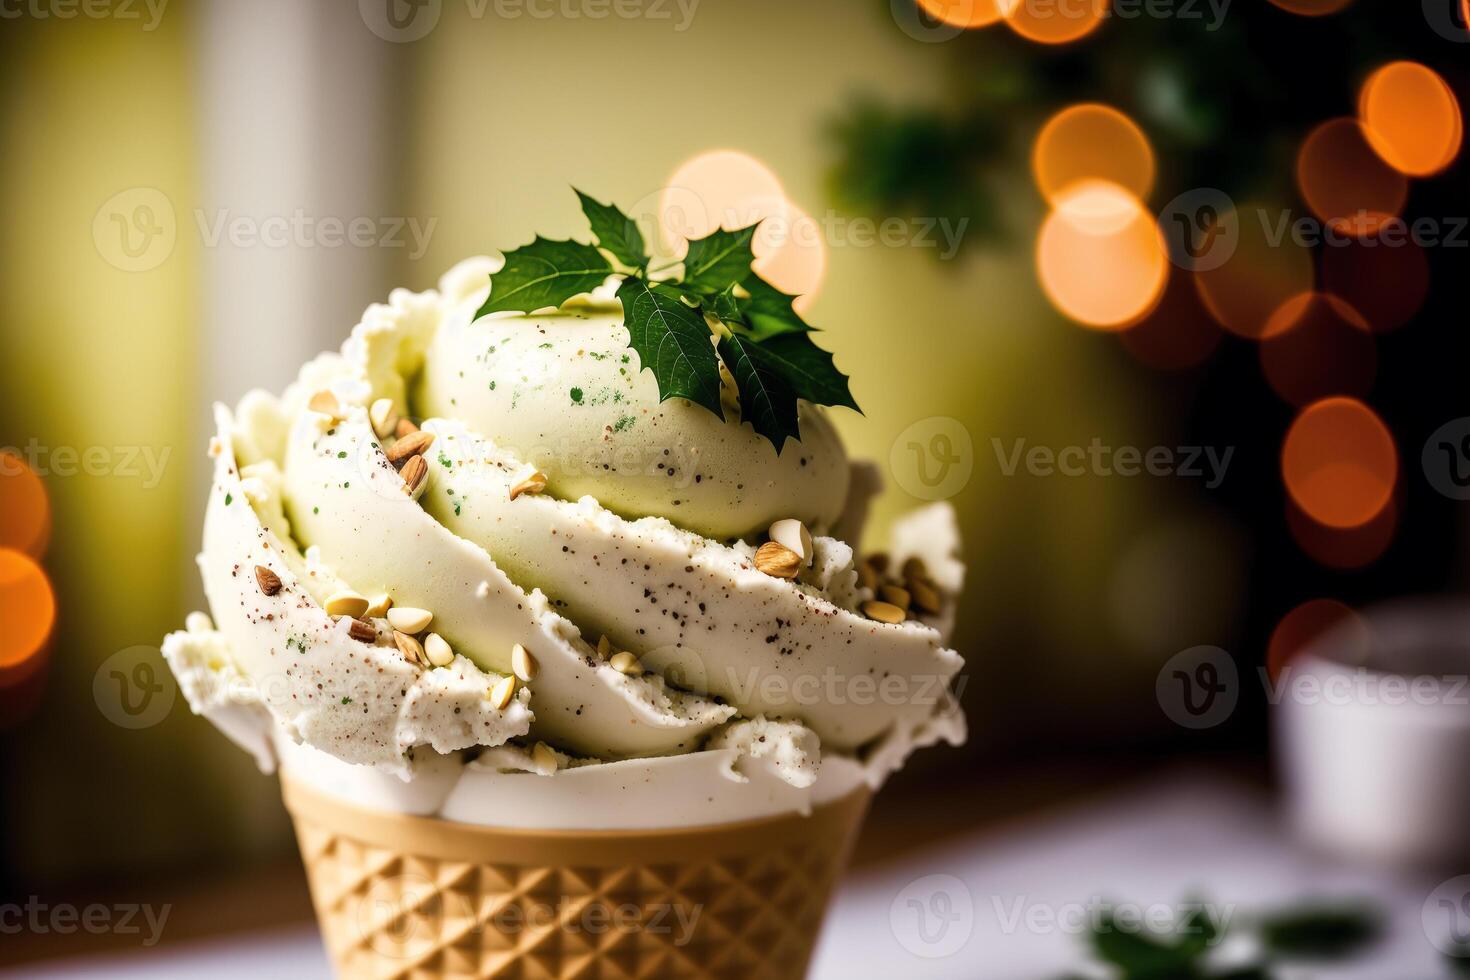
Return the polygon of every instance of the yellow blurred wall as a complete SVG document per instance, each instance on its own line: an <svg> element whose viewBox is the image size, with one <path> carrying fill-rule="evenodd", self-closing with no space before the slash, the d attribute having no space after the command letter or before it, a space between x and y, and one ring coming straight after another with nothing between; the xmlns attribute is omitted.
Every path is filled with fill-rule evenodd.
<svg viewBox="0 0 1470 980"><path fill-rule="evenodd" d="M191 10L172 5L149 31L147 18L6 19L0 33L0 155L5 167L0 193L0 262L5 271L0 297L0 363L0 445L25 448L33 438L53 506L55 528L47 561L59 595L59 624L44 700L33 719L0 733L14 792L5 793L8 861L22 872L53 879L177 860L219 845L218 827L244 824L233 785L250 765L188 715L181 698L163 723L133 731L115 724L116 699L94 697L94 678L115 653L137 645L154 648L111 661L129 681L140 658L159 665L155 651L164 631L178 626L198 532L181 519L203 449L192 415L197 356L198 248L187 213L196 198ZM179 230L171 254L161 237L146 246L142 231L172 224ZM65 454L90 451L94 463L84 471Z"/></svg>

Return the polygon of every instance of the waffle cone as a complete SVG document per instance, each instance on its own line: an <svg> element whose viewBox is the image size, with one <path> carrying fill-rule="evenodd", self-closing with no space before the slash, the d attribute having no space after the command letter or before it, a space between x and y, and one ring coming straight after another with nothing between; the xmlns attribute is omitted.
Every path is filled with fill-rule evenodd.
<svg viewBox="0 0 1470 980"><path fill-rule="evenodd" d="M282 781L325 941L340 977L415 980L504 977L633 980L640 978L799 978L804 976L830 896L868 807L867 789L815 809L811 816L790 815L723 825L643 831L551 831L493 828L366 809L330 798L287 778Z"/></svg>

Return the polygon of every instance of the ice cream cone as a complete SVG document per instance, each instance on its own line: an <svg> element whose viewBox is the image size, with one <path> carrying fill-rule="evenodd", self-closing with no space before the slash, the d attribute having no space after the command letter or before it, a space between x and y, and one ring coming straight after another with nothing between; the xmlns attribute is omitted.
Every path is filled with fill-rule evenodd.
<svg viewBox="0 0 1470 980"><path fill-rule="evenodd" d="M865 787L811 812L719 825L639 831L561 831L494 828L368 809L328 797L288 777L283 779L284 800L293 818L325 942L339 974L345 978L628 978L798 978L804 975L836 880L845 864L871 795Z"/></svg>

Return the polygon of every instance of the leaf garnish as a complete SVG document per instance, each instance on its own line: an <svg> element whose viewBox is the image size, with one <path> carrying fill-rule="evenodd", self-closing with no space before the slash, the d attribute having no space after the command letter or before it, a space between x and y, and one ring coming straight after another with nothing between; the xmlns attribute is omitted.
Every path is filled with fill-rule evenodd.
<svg viewBox="0 0 1470 980"><path fill-rule="evenodd" d="M784 333L807 332L813 329L794 309L795 296L783 292L752 273L743 284L749 294L748 298L740 301L741 318L748 325L753 336L759 339Z"/></svg>
<svg viewBox="0 0 1470 980"><path fill-rule="evenodd" d="M736 382L743 421L750 422L757 433L768 439L779 454L788 438L800 439L796 390L789 384L780 364L769 355L760 343L737 334L720 337L718 344L719 354Z"/></svg>
<svg viewBox="0 0 1470 980"><path fill-rule="evenodd" d="M766 361L800 397L814 404L845 407L860 411L850 391L848 377L836 369L833 354L815 345L809 333L789 333L755 341Z"/></svg>
<svg viewBox="0 0 1470 980"><path fill-rule="evenodd" d="M753 224L734 231L718 229L704 238L690 240L684 263L683 284L692 289L711 292L720 292L730 285L742 282L751 274L751 265L753 261L752 242L757 225Z"/></svg>
<svg viewBox="0 0 1470 980"><path fill-rule="evenodd" d="M599 202L579 190L574 188L598 246L609 252L623 265L636 270L646 269L649 260L643 235L636 222L614 205Z"/></svg>
<svg viewBox="0 0 1470 980"><path fill-rule="evenodd" d="M529 312L549 307L558 307L573 296L590 291L601 285L614 270L610 262L594 247L573 241L548 240L537 236L530 244L506 253L504 267L491 276L492 286L490 295L476 314L476 318L494 312L506 311Z"/></svg>
<svg viewBox="0 0 1470 980"><path fill-rule="evenodd" d="M679 278L655 281L650 275L647 245L636 223L613 204L604 204L577 189L578 196L597 245L537 238L530 244L507 253L504 267L491 276L491 294L476 316L504 310L524 312L559 306L576 295L596 289L611 275L622 276L616 294L623 307L630 348L638 354L641 368L653 372L661 401L682 397L723 419L721 361L734 381L742 420L781 452L789 439L800 439L800 402L857 409L847 377L836 369L832 354L812 342L813 329L794 309L795 296L782 292L752 271L755 225L733 230L718 229L704 238L690 241Z"/></svg>
<svg viewBox="0 0 1470 980"><path fill-rule="evenodd" d="M719 366L709 327L700 311L687 305L675 291L630 275L618 288L617 297L622 302L632 349L638 354L642 369L651 370L658 383L661 401L674 397L687 398L723 419Z"/></svg>

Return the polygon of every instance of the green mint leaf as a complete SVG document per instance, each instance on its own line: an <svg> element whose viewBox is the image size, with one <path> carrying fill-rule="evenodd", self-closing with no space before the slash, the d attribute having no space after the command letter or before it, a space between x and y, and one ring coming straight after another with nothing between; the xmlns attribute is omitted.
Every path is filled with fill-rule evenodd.
<svg viewBox="0 0 1470 980"><path fill-rule="evenodd" d="M601 203L577 189L573 188L581 203L582 210L588 219L595 239L599 247L608 251L623 265L640 270L646 267L649 261L643 236L636 223L614 205Z"/></svg>
<svg viewBox="0 0 1470 980"><path fill-rule="evenodd" d="M476 314L476 318L493 312L504 311L528 312L548 307L556 307L577 294L588 292L600 285L614 270L607 258L593 246L571 241L548 240L537 236L530 244L506 253L503 269L491 275L492 288L489 297Z"/></svg>
<svg viewBox="0 0 1470 980"><path fill-rule="evenodd" d="M793 304L796 296L783 292L752 273L743 284L750 298L740 300L741 321L747 324L751 335L758 339L789 333L809 332L813 329L794 309Z"/></svg>
<svg viewBox="0 0 1470 980"><path fill-rule="evenodd" d="M1134 930L1120 929L1109 917L1092 935L1091 940L1096 955L1104 961L1119 967L1130 977L1176 977L1183 978L1193 976L1194 957L1153 937Z"/></svg>
<svg viewBox="0 0 1470 980"><path fill-rule="evenodd" d="M1202 955L1222 938L1220 930L1210 916L1204 902L1191 902L1188 910L1180 920L1176 928L1181 949L1193 955Z"/></svg>
<svg viewBox="0 0 1470 980"><path fill-rule="evenodd" d="M720 292L730 285L743 282L749 275L753 256L751 245L757 224L733 231L718 229L705 238L689 240L681 285L700 291L713 293Z"/></svg>
<svg viewBox="0 0 1470 980"><path fill-rule="evenodd" d="M784 365L771 357L758 342L733 334L721 337L718 344L719 353L737 384L742 421L749 422L757 433L769 440L778 453L782 451L788 438L800 440L797 394L783 372Z"/></svg>
<svg viewBox="0 0 1470 980"><path fill-rule="evenodd" d="M1382 918L1380 912L1370 906L1357 904L1322 904L1308 905L1276 913L1263 919L1260 926L1261 939L1267 950L1278 956L1317 959L1335 959L1345 957L1376 941L1382 933Z"/></svg>
<svg viewBox="0 0 1470 980"><path fill-rule="evenodd" d="M723 420L719 365L709 326L700 310L687 305L676 291L634 276L624 280L617 290L617 297L622 303L631 346L640 358L641 367L652 371L658 383L661 402L673 397L682 397L702 406Z"/></svg>
<svg viewBox="0 0 1470 980"><path fill-rule="evenodd" d="M831 353L815 345L809 333L786 333L756 341L763 356L781 375L786 384L801 398L814 404L845 407L861 411L851 395L848 377L837 370Z"/></svg>

